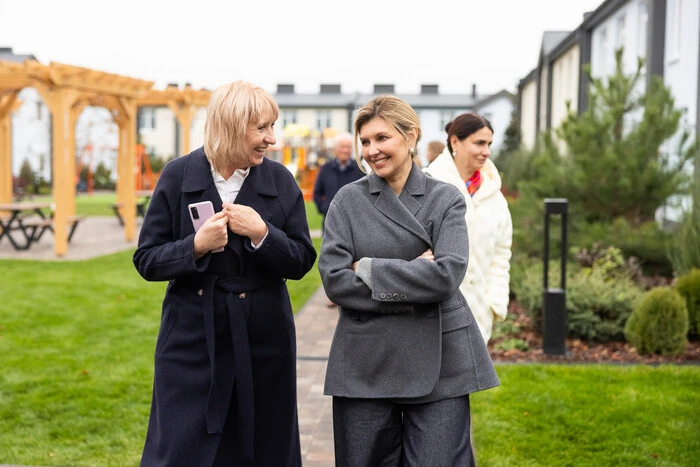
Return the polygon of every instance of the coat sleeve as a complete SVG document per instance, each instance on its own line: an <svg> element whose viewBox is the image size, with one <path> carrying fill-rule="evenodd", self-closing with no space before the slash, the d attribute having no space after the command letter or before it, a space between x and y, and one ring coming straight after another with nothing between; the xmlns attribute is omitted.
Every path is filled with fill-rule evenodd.
<svg viewBox="0 0 700 467"><path fill-rule="evenodd" d="M352 268L355 256L355 249L352 241L351 226L348 218L336 202L332 201L326 217L324 236L318 266L324 288L329 299L343 308L366 312L392 313L409 311L413 308L411 304L405 303L398 303L380 302L372 299L372 292L369 288L355 273Z"/></svg>
<svg viewBox="0 0 700 467"><path fill-rule="evenodd" d="M150 281L163 281L175 279L197 272L204 271L209 263L210 255L206 255L196 262L194 258L194 232L181 239L176 228L180 214L179 197L181 186L181 178L179 172L173 168L173 164L169 164L163 171L155 189L140 231L138 245L133 257L134 265L143 278Z"/></svg>
<svg viewBox="0 0 700 467"><path fill-rule="evenodd" d="M494 233L497 237L494 249L494 253L489 270L489 275L486 282L487 299L491 309L498 319L505 319L509 301L509 295L510 261L512 253L512 220L506 201L505 206L505 221L502 229Z"/></svg>
<svg viewBox="0 0 700 467"><path fill-rule="evenodd" d="M435 258L433 262L423 259L406 260L387 258L373 258L371 263L372 291L372 299L379 301L391 301L396 299L396 295L410 302L423 303L442 301L452 296L458 288L466 272L468 259L469 245L463 239L468 238L465 218L466 204L462 195L454 188L454 195L444 211L441 224L433 239L433 253Z"/></svg>
<svg viewBox="0 0 700 467"><path fill-rule="evenodd" d="M407 311L413 309L414 304L438 302L448 298L454 294L466 272L468 255L468 244L463 240L467 238L465 216L466 205L462 196L457 191L444 211L441 225L433 240L434 262L423 259L406 260L391 258L371 258L372 289L352 271L352 264L357 256L352 241L352 232L348 216L336 202L332 202L326 220L325 233L319 266L325 290L330 299L341 306L362 311L381 312Z"/></svg>
<svg viewBox="0 0 700 467"><path fill-rule="evenodd" d="M325 173L327 168L324 164L319 170L319 173L314 184L313 199L319 213L325 215L327 211L327 203L325 199Z"/></svg>
<svg viewBox="0 0 700 467"><path fill-rule="evenodd" d="M312 268L316 258L316 252L310 237L304 202L302 192L293 180L293 187L280 194L282 203L289 206L286 213L286 219L283 227L277 227L268 222L268 236L258 249L254 249L249 241L245 242L246 247L254 258L275 275L292 280L299 280Z"/></svg>

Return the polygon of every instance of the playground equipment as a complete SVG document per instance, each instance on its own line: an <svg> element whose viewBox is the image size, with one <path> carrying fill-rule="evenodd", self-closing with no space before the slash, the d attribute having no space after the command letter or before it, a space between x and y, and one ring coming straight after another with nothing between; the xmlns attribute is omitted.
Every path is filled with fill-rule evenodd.
<svg viewBox="0 0 700 467"><path fill-rule="evenodd" d="M154 190L157 179L151 168L149 155L145 151L145 146L139 143L136 147L136 159L135 163L136 181L136 190Z"/></svg>
<svg viewBox="0 0 700 467"><path fill-rule="evenodd" d="M322 131L309 129L308 125L298 124L288 124L284 129L284 141L282 147L282 163L292 172L300 186L305 200L311 200L313 196L313 189L319 167L332 157L331 150L337 130L333 128L326 128Z"/></svg>

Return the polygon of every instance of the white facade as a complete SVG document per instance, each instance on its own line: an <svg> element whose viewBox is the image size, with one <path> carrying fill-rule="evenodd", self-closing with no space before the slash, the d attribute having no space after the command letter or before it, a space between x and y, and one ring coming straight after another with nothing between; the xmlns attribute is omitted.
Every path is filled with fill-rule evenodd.
<svg viewBox="0 0 700 467"><path fill-rule="evenodd" d="M502 96L488 102L484 105L480 105L475 111L487 118L491 124L494 132L493 141L491 148L493 154L496 155L502 146L505 139L505 133L510 123L513 110L514 104L510 97L506 96Z"/></svg>
<svg viewBox="0 0 700 467"><path fill-rule="evenodd" d="M521 143L525 149L533 149L537 140L536 126L537 112L537 82L531 79L521 90L520 128L521 132Z"/></svg>
<svg viewBox="0 0 700 467"><path fill-rule="evenodd" d="M615 52L619 47L624 47L623 60L623 68L626 74L636 73L638 58L647 58L647 41L649 14L649 5L648 0L629 0L624 5L594 28L592 32L591 47L591 75L596 78L609 76L615 72Z"/></svg>
<svg viewBox="0 0 700 467"><path fill-rule="evenodd" d="M47 181L51 181L52 168L51 151L51 115L38 92L33 88L25 88L19 94L19 100L23 103L12 115L12 174L17 176L24 161L28 161L35 174ZM116 176L116 164L118 141L118 128L108 111L102 108L86 107L77 119L75 131L76 155L79 161L93 169L101 162Z"/></svg>
<svg viewBox="0 0 700 467"><path fill-rule="evenodd" d="M558 128L567 116L569 111L577 112L578 108L579 65L580 53L579 45L575 44L552 64L552 92L551 115L551 128L554 129ZM567 109L567 102L571 108Z"/></svg>
<svg viewBox="0 0 700 467"><path fill-rule="evenodd" d="M421 124L422 137L417 146L417 150L418 156L424 165L427 165L426 151L427 145L432 141L439 141L446 145L447 138L447 134L444 129L447 123L451 121L457 116L467 111L466 109L446 110L448 109L419 109L417 111Z"/></svg>
<svg viewBox="0 0 700 467"><path fill-rule="evenodd" d="M681 148L680 144L683 133L688 133L690 137L688 141L691 142L698 137L696 133L698 113L698 82L700 78L698 68L700 25L700 3L696 0L667 0L664 61L664 82L671 92L675 99L675 107L682 111L682 115L677 133L664 144L662 150L671 156L671 160L677 160L680 151L688 147ZM690 209L692 202L692 198L688 196L671 200L656 217L676 221L682 217L682 213ZM686 167L692 173L693 165Z"/></svg>
<svg viewBox="0 0 700 467"><path fill-rule="evenodd" d="M664 82L670 89L675 99L676 107L683 112L680 131L687 130L694 137L697 119L698 84L699 76L698 70L700 18L700 3L696 0L668 0L666 19L666 45L664 67Z"/></svg>
<svg viewBox="0 0 700 467"><path fill-rule="evenodd" d="M175 154L179 151L176 145L177 131L177 121L172 111L167 107L139 107L138 138L141 144L145 145L147 153L154 154L158 157L164 159L170 159L183 154Z"/></svg>
<svg viewBox="0 0 700 467"><path fill-rule="evenodd" d="M51 120L50 113L37 91L33 88L25 88L19 93L18 98L23 104L12 114L12 174L17 176L25 159L27 160L36 174L49 181L51 177Z"/></svg>

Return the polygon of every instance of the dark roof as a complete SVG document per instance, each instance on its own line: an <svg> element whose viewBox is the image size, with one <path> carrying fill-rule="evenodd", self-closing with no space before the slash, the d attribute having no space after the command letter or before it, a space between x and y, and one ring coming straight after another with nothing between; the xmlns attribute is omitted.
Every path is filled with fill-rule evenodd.
<svg viewBox="0 0 700 467"><path fill-rule="evenodd" d="M497 93L486 97L479 101L474 105L477 109L481 107L485 106L494 101L503 97L507 98L513 103L515 99L515 95L510 92L506 90L503 90Z"/></svg>
<svg viewBox="0 0 700 467"><path fill-rule="evenodd" d="M519 81L518 88L519 90L523 88L525 85L534 80L537 74L537 68L534 68L523 78Z"/></svg>
<svg viewBox="0 0 700 467"><path fill-rule="evenodd" d="M11 47L0 47L0 61L8 61L21 63L27 60L36 60L36 56L29 54L14 54Z"/></svg>
<svg viewBox="0 0 700 467"><path fill-rule="evenodd" d="M570 35L572 31L545 31L543 35L541 50L542 55L547 56L556 46Z"/></svg>
<svg viewBox="0 0 700 467"><path fill-rule="evenodd" d="M274 96L280 108L358 108L379 94L356 93L352 94L304 94L278 93ZM484 105L496 98L506 95L512 98L513 96L510 92L503 90L496 94L478 95L474 98L471 94L394 94L404 100L416 110L423 108L438 109L458 109L473 108L480 105Z"/></svg>
<svg viewBox="0 0 700 467"><path fill-rule="evenodd" d="M288 107L301 108L346 108L353 105L353 95L349 94L335 93L312 94L290 93L285 92L281 93L277 92L274 96L280 108Z"/></svg>

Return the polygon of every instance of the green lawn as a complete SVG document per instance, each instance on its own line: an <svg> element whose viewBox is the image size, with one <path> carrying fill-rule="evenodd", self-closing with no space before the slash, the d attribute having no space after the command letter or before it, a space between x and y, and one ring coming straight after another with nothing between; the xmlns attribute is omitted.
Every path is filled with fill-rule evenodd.
<svg viewBox="0 0 700 467"><path fill-rule="evenodd" d="M518 365L499 365L497 369L502 385L494 389L475 394L471 397L477 458L480 466L696 466L700 457L700 366L643 366L587 365L583 366L522 364Z"/></svg>
<svg viewBox="0 0 700 467"><path fill-rule="evenodd" d="M0 464L95 466L137 465L143 445L151 395L153 355L165 283L149 283L140 278L131 264L131 250L91 260L79 262L0 261L0 269L7 280L0 281L0 355L3 361L0 376ZM502 387L472 395L476 449L481 466L585 466L648 465L679 466L694 465L700 456L700 366L526 365L498 365ZM296 311L321 284L316 267L302 281L287 281Z"/></svg>

